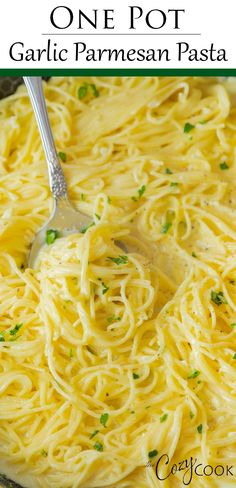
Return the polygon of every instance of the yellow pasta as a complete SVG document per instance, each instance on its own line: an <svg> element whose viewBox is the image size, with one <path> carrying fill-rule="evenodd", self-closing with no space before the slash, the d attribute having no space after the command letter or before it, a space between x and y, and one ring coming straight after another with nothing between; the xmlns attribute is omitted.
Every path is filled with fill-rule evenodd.
<svg viewBox="0 0 236 488"><path fill-rule="evenodd" d="M26 488L176 488L183 486L184 471L178 470L167 477L173 465L194 458L203 466L212 466L212 475L193 473L190 487L235 487L234 477L227 473L226 466L236 464L236 192L236 111L234 103L235 82L208 78L181 77L95 78L57 77L44 84L49 114L73 205L93 218L93 225L80 233L59 238L43 248L35 270L27 267L28 250L35 234L49 217L52 207L45 160L36 124L25 88L21 86L14 95L0 102L0 467L0 471ZM216 474L216 466L224 466L224 472Z"/></svg>

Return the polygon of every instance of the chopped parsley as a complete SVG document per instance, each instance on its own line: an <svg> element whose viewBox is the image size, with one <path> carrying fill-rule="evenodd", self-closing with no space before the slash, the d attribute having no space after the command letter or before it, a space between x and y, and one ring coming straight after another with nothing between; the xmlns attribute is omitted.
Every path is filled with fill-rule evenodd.
<svg viewBox="0 0 236 488"><path fill-rule="evenodd" d="M190 413L191 414L189 414L191 419L195 418L194 417L194 414L191 410Z"/></svg>
<svg viewBox="0 0 236 488"><path fill-rule="evenodd" d="M44 449L41 450L41 454L43 457L47 457L48 456L48 452Z"/></svg>
<svg viewBox="0 0 236 488"><path fill-rule="evenodd" d="M168 417L168 414L166 413L164 414L160 417L160 422L162 423L166 421Z"/></svg>
<svg viewBox="0 0 236 488"><path fill-rule="evenodd" d="M119 257L115 258L117 257L108 257L107 259L113 262L118 265L125 264L129 263L128 262L128 256L124 255L119 255Z"/></svg>
<svg viewBox="0 0 236 488"><path fill-rule="evenodd" d="M199 434L202 434L203 430L203 425L201 424L197 426L197 430Z"/></svg>
<svg viewBox="0 0 236 488"><path fill-rule="evenodd" d="M90 439L91 439L96 436L99 432L99 430L96 430L91 434Z"/></svg>
<svg viewBox="0 0 236 488"><path fill-rule="evenodd" d="M103 445L98 441L94 444L94 448L98 451L102 452L103 450Z"/></svg>
<svg viewBox="0 0 236 488"><path fill-rule="evenodd" d="M67 161L67 157L65 153L63 152L59 152L58 155L62 162L66 162Z"/></svg>
<svg viewBox="0 0 236 488"><path fill-rule="evenodd" d="M229 167L227 163L225 162L223 162L219 164L221 170L225 170L229 169Z"/></svg>
<svg viewBox="0 0 236 488"><path fill-rule="evenodd" d="M10 335L15 336L16 336L18 332L23 325L23 323L19 323L21 324L16 324L14 328L15 329L10 330Z"/></svg>
<svg viewBox="0 0 236 488"><path fill-rule="evenodd" d="M103 295L106 294L109 289L110 288L106 285L104 284L106 283L102 282L103 290L102 288L102 293Z"/></svg>
<svg viewBox="0 0 236 488"><path fill-rule="evenodd" d="M163 234L167 234L167 233L171 227L172 225L172 223L168 222L167 222L162 226L161 233Z"/></svg>
<svg viewBox="0 0 236 488"><path fill-rule="evenodd" d="M117 318L114 313L113 315L108 317L107 320L108 324L114 323L114 322L122 320L120 319L122 318L118 316Z"/></svg>
<svg viewBox="0 0 236 488"><path fill-rule="evenodd" d="M81 228L80 231L82 234L86 233L87 230L91 227L95 225L95 223L93 222L87 226Z"/></svg>
<svg viewBox="0 0 236 488"><path fill-rule="evenodd" d="M200 371L199 370L195 370L189 374L187 378L188 379L194 379L200 375Z"/></svg>
<svg viewBox="0 0 236 488"><path fill-rule="evenodd" d="M73 351L71 348L69 351L69 357L72 358L73 358Z"/></svg>
<svg viewBox="0 0 236 488"><path fill-rule="evenodd" d="M170 168L166 168L165 171L166 174L173 174L172 170Z"/></svg>
<svg viewBox="0 0 236 488"><path fill-rule="evenodd" d="M137 201L140 200L146 190L146 186L144 185L142 185L138 190L138 194L137 198L136 196L133 196L131 197L133 201Z"/></svg>
<svg viewBox="0 0 236 488"><path fill-rule="evenodd" d="M170 187L177 187L178 186L178 182L171 182L170 185Z"/></svg>
<svg viewBox="0 0 236 488"><path fill-rule="evenodd" d="M81 85L78 90L78 96L79 100L81 100L86 97L88 90L88 85L86 84L82 85Z"/></svg>
<svg viewBox="0 0 236 488"><path fill-rule="evenodd" d="M139 379L140 377L138 374L134 373L133 374L133 379Z"/></svg>
<svg viewBox="0 0 236 488"><path fill-rule="evenodd" d="M92 92L92 95L97 98L99 96L99 92L96 87L95 84L91 84L85 83L79 87L78 92L78 96L79 100L83 100L88 94Z"/></svg>
<svg viewBox="0 0 236 488"><path fill-rule="evenodd" d="M186 124L185 122L184 129L184 133L187 134L191 132L195 127L195 126L188 122Z"/></svg>
<svg viewBox="0 0 236 488"><path fill-rule="evenodd" d="M57 230L52 229L48 229L46 232L46 243L49 245L53 244L55 241L60 235L59 231Z"/></svg>
<svg viewBox="0 0 236 488"><path fill-rule="evenodd" d="M81 201L85 201L85 194L83 193L81 193L80 199Z"/></svg>
<svg viewBox="0 0 236 488"><path fill-rule="evenodd" d="M4 335L8 332L12 337L10 338L10 341L16 341L20 336L17 335L17 334L23 325L24 324L16 324L14 328L14 329L9 330L5 330L0 333L0 342L4 342L9 339L5 339Z"/></svg>
<svg viewBox="0 0 236 488"><path fill-rule="evenodd" d="M197 258L197 256L195 252L192 252L192 257Z"/></svg>
<svg viewBox="0 0 236 488"><path fill-rule="evenodd" d="M110 196L107 196L107 200L108 204L111 204L111 200L112 201Z"/></svg>
<svg viewBox="0 0 236 488"><path fill-rule="evenodd" d="M158 451L155 449L151 451L149 451L148 455L149 459L150 459L157 456L158 455Z"/></svg>
<svg viewBox="0 0 236 488"><path fill-rule="evenodd" d="M93 92L94 97L97 97L95 98L99 97L99 91L97 89L95 84L91 84L89 85L90 87Z"/></svg>
<svg viewBox="0 0 236 488"><path fill-rule="evenodd" d="M108 423L109 415L108 413L105 413L101 415L100 420L101 426L102 424L105 428L106 427L107 421Z"/></svg>
<svg viewBox="0 0 236 488"><path fill-rule="evenodd" d="M216 292L212 290L211 293L211 301L217 305L218 306L222 304L227 304L227 302L222 291L218 292Z"/></svg>
<svg viewBox="0 0 236 488"><path fill-rule="evenodd" d="M232 323L229 325L233 328L236 327L236 323Z"/></svg>
<svg viewBox="0 0 236 488"><path fill-rule="evenodd" d="M94 214L98 220L101 220L101 216L98 214L96 213Z"/></svg>
<svg viewBox="0 0 236 488"><path fill-rule="evenodd" d="M236 352L233 356L234 361L236 358Z"/></svg>

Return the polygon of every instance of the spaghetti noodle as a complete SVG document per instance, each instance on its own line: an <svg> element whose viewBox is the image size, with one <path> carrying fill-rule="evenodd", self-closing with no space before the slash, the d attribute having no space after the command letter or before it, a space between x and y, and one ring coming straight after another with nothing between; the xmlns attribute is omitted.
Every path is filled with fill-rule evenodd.
<svg viewBox="0 0 236 488"><path fill-rule="evenodd" d="M172 464L191 457L206 465L224 465L236 461L235 417L236 399L236 164L236 111L227 92L227 82L204 78L53 78L44 86L50 118L73 205L93 217L94 225L79 234L57 239L42 251L38 267L33 270L26 267L28 249L35 233L49 217L52 207L43 152L32 110L24 87L20 87L14 95L0 102L0 217L0 470L27 488L170 488L182 486L182 472L177 472L162 482L156 475L155 462L164 454L169 455L170 465L159 463L159 478L164 479ZM116 242L128 239L136 229L150 253L121 251ZM193 476L192 487L235 486L233 479L221 477Z"/></svg>

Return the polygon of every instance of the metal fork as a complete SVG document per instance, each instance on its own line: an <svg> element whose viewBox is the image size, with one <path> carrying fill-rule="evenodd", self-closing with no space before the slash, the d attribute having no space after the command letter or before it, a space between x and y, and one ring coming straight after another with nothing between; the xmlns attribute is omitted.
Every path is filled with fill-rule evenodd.
<svg viewBox="0 0 236 488"><path fill-rule="evenodd" d="M59 235L80 232L82 228L86 227L94 223L90 217L75 210L69 200L66 181L59 159L54 140L50 124L44 96L42 81L42 77L24 77L24 81L28 91L38 126L46 158L48 169L50 187L54 201L54 208L51 217L36 235L32 244L28 260L29 267L33 267L36 259L41 248L45 242L47 231L52 230L59 232Z"/></svg>

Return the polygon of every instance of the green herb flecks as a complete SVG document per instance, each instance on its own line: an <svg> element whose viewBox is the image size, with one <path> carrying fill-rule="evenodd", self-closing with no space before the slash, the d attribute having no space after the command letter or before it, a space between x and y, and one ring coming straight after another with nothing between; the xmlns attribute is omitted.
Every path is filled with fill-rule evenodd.
<svg viewBox="0 0 236 488"><path fill-rule="evenodd" d="M91 434L90 439L91 439L96 436L99 432L99 430L96 430Z"/></svg>
<svg viewBox="0 0 236 488"><path fill-rule="evenodd" d="M41 452L40 452L43 457L47 457L48 456L48 452L44 449L42 449Z"/></svg>
<svg viewBox="0 0 236 488"><path fill-rule="evenodd" d="M191 414L189 414L191 419L195 418L194 417L194 414L191 410L190 413Z"/></svg>
<svg viewBox="0 0 236 488"><path fill-rule="evenodd" d="M62 152L59 152L58 155L61 160L61 161L65 163L67 160L67 158L66 153Z"/></svg>
<svg viewBox="0 0 236 488"><path fill-rule="evenodd" d="M84 234L86 233L88 229L95 225L95 224L93 221L92 223L85 227L82 227L80 230L81 233Z"/></svg>
<svg viewBox="0 0 236 488"><path fill-rule="evenodd" d="M166 168L165 171L166 174L173 174L172 170L170 168Z"/></svg>
<svg viewBox="0 0 236 488"><path fill-rule="evenodd" d="M111 324L117 321L120 321L121 319L122 318L118 316L117 318L114 313L113 315L108 317L107 320L108 324Z"/></svg>
<svg viewBox="0 0 236 488"><path fill-rule="evenodd" d="M141 377L139 375L134 372L133 371L132 377L133 375L133 379L138 379Z"/></svg>
<svg viewBox="0 0 236 488"><path fill-rule="evenodd" d="M81 100L85 98L87 94L88 90L88 85L86 84L82 85L81 85L78 90L78 96L79 100Z"/></svg>
<svg viewBox="0 0 236 488"><path fill-rule="evenodd" d="M23 325L23 323L19 323L21 324L16 324L14 328L10 330L10 335L15 336L16 336L18 332L21 328Z"/></svg>
<svg viewBox="0 0 236 488"><path fill-rule="evenodd" d="M138 190L138 194L137 198L136 196L133 196L131 197L133 201L138 202L136 201L140 200L146 190L146 186L144 185L142 185Z"/></svg>
<svg viewBox="0 0 236 488"><path fill-rule="evenodd" d="M166 413L164 414L160 417L160 422L162 423L166 421L168 417L168 414Z"/></svg>
<svg viewBox="0 0 236 488"><path fill-rule="evenodd" d="M79 100L82 100L88 96L86 95L92 94L96 99L99 95L99 92L96 87L95 84L91 84L85 83L79 87L78 92L78 96Z"/></svg>
<svg viewBox="0 0 236 488"><path fill-rule="evenodd" d="M69 351L69 357L72 358L74 357L73 351L71 348Z"/></svg>
<svg viewBox="0 0 236 488"><path fill-rule="evenodd" d="M128 256L124 255L119 255L119 257L108 257L107 259L113 262L118 265L127 264L128 264Z"/></svg>
<svg viewBox="0 0 236 488"><path fill-rule="evenodd" d="M229 168L228 164L225 162L223 162L219 164L220 169L223 170L228 170Z"/></svg>
<svg viewBox="0 0 236 488"><path fill-rule="evenodd" d="M109 289L109 287L103 282L102 281L103 290L102 288L102 293L103 295L106 294Z"/></svg>
<svg viewBox="0 0 236 488"><path fill-rule="evenodd" d="M59 238L60 234L58 230L50 229L49 228L46 232L46 239L45 239L47 244L50 245L54 243L57 238Z"/></svg>
<svg viewBox="0 0 236 488"><path fill-rule="evenodd" d="M89 85L93 93L94 97L97 97L95 98L99 97L99 91L97 89L95 84L91 84Z"/></svg>
<svg viewBox="0 0 236 488"><path fill-rule="evenodd" d="M227 302L222 291L218 292L216 292L212 290L211 293L211 301L217 305L218 306L220 306L222 304L227 304Z"/></svg>
<svg viewBox="0 0 236 488"><path fill-rule="evenodd" d="M200 375L200 371L199 370L195 370L189 374L187 378L190 379L194 379Z"/></svg>
<svg viewBox="0 0 236 488"><path fill-rule="evenodd" d="M161 231L162 234L167 234L172 225L172 223L168 222L167 222L162 226Z"/></svg>
<svg viewBox="0 0 236 488"><path fill-rule="evenodd" d="M108 413L105 413L101 415L100 420L101 426L102 424L105 428L106 427L107 421L108 423L109 415Z"/></svg>
<svg viewBox="0 0 236 488"><path fill-rule="evenodd" d="M201 424L197 426L197 430L199 434L202 434L203 430L203 425Z"/></svg>
<svg viewBox="0 0 236 488"><path fill-rule="evenodd" d="M155 449L151 451L149 451L148 455L149 459L151 459L157 456L158 455L158 451Z"/></svg>
<svg viewBox="0 0 236 488"><path fill-rule="evenodd" d="M178 182L171 182L170 185L170 187L177 187L178 186Z"/></svg>
<svg viewBox="0 0 236 488"><path fill-rule="evenodd" d="M94 449L95 449L100 452L104 451L103 450L103 447L102 442L101 444L98 440L94 445Z"/></svg>
<svg viewBox="0 0 236 488"><path fill-rule="evenodd" d="M186 124L185 122L184 129L184 133L187 134L191 132L195 127L195 126L188 122Z"/></svg>

